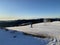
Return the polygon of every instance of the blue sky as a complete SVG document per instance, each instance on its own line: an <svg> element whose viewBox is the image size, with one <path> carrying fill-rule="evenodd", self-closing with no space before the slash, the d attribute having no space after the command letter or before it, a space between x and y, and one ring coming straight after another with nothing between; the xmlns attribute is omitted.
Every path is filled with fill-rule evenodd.
<svg viewBox="0 0 60 45"><path fill-rule="evenodd" d="M51 17L60 17L60 0L15 0L11 1L13 0L7 0L9 1L5 0L7 1L3 0L4 1L1 0L0 3L0 19L23 19L36 18L41 18L45 17L43 18L48 17L46 18Z"/></svg>

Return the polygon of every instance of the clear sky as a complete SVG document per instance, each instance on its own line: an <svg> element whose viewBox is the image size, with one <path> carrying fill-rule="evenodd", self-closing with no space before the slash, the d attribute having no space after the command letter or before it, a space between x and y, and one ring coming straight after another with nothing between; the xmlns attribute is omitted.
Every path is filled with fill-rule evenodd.
<svg viewBox="0 0 60 45"><path fill-rule="evenodd" d="M60 0L7 0L9 1L5 0L0 0L0 19L24 19L35 18L39 18L48 17L46 18L51 17L60 17Z"/></svg>

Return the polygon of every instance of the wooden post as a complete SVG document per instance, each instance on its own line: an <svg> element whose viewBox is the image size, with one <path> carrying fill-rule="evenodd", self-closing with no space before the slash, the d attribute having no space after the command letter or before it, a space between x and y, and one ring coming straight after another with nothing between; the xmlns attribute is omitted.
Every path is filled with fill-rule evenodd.
<svg viewBox="0 0 60 45"><path fill-rule="evenodd" d="M31 21L31 28L33 28L32 23Z"/></svg>

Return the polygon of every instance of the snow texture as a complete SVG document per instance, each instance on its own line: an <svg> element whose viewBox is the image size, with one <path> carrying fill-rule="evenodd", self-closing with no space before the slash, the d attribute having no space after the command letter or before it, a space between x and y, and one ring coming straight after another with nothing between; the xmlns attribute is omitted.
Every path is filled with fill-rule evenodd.
<svg viewBox="0 0 60 45"><path fill-rule="evenodd" d="M60 22L58 21L54 21L56 22L49 22L43 23L33 24L33 28L30 28L30 25L26 26L18 27L11 27L9 28L8 26L8 29L12 29L25 32L32 34L39 34L37 35L43 34L47 36L51 36L51 41L46 45L60 45ZM37 43L37 45L38 45L38 44Z"/></svg>
<svg viewBox="0 0 60 45"><path fill-rule="evenodd" d="M40 38L36 38L32 36L27 36L22 33L24 32L13 30L0 29L0 45L46 45L49 41L49 39L47 37L46 39Z"/></svg>

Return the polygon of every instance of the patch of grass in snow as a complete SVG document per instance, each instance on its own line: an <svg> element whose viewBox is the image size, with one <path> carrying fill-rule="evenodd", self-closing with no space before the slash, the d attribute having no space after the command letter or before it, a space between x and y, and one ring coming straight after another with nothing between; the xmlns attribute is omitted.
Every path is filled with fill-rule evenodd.
<svg viewBox="0 0 60 45"><path fill-rule="evenodd" d="M10 31L7 29L5 29L5 31Z"/></svg>
<svg viewBox="0 0 60 45"><path fill-rule="evenodd" d="M51 38L51 37L47 35L41 34L37 35L39 34L31 34L23 32L24 35L33 36L33 37L44 38Z"/></svg>
<svg viewBox="0 0 60 45"><path fill-rule="evenodd" d="M13 36L13 38L16 38L18 36Z"/></svg>

